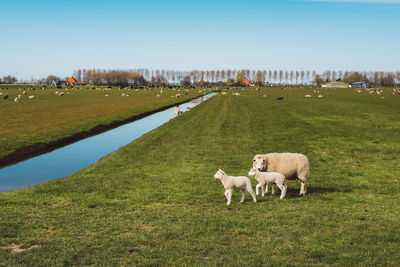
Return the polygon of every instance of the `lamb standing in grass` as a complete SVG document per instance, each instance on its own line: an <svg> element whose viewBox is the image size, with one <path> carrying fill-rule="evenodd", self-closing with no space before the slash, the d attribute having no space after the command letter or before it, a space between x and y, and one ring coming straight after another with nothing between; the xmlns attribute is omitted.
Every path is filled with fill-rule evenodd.
<svg viewBox="0 0 400 267"><path fill-rule="evenodd" d="M259 189L261 186L262 190L262 195L264 198L264 186L265 184L268 189L268 184L276 184L279 189L281 190L281 194L280 199L284 198L286 195L287 190L287 186L285 182L286 178L285 176L280 173L276 172L262 172L260 171L256 168L251 168L248 174L250 176L255 176L255 179L259 182L256 186L256 195L259 195Z"/></svg>
<svg viewBox="0 0 400 267"><path fill-rule="evenodd" d="M250 193L253 198L253 201L256 202L256 197L252 188L251 182L249 178L242 176L228 176L225 172L220 169L215 173L214 178L219 179L220 179L222 183L226 190L225 195L227 199L227 205L231 205L231 200L233 189L240 189L242 193L242 197L240 201L240 203L244 202L246 194L246 190Z"/></svg>

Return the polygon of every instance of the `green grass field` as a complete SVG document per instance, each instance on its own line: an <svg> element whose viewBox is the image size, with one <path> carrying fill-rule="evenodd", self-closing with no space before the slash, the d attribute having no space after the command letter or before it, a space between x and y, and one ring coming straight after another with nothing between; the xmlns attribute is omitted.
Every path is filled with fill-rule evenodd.
<svg viewBox="0 0 400 267"><path fill-rule="evenodd" d="M162 93L159 97L155 96L160 93L160 88L155 88L151 90L120 90L116 88L109 90L105 87L95 87L99 90L86 89L89 87L80 87L59 89L52 87L40 91L40 87L35 87L36 90L28 90L29 86L0 86L0 110L1 121L0 128L0 159L14 152L19 149L38 144L48 144L74 135L78 133L87 132L99 125L108 125L120 121L176 103L181 102L205 93L206 91L199 93L199 89L186 91L182 88L180 91L164 88ZM18 103L13 102L18 95L22 96ZM182 95L179 99L170 97L177 94ZM5 94L9 95L9 99L3 100ZM64 96L60 96L56 93L64 92ZM29 95L33 95L34 99L28 99ZM28 95L22 95L25 89ZM129 97L121 95L129 93ZM28 154L31 149L27 149Z"/></svg>
<svg viewBox="0 0 400 267"><path fill-rule="evenodd" d="M399 266L400 258L400 97L386 89L381 95L362 93L349 89L321 89L322 98L316 98L312 90L284 89L238 90L240 96L232 95L230 89L226 95L218 95L100 160L99 162L67 178L0 195L0 266L27 265L44 266L81 265L198 265L252 266L271 265ZM303 197L298 196L300 184L296 181L288 181L288 195L281 201L278 196L267 195L254 204L248 194L245 203L239 204L240 192L234 192L231 205L227 207L222 183L212 177L219 167L231 175L247 175L254 154L271 152L298 152L308 155L311 169L308 186L309 194ZM27 250L15 254L4 247L15 245ZM305 98L304 94L312 94L313 98ZM285 97L281 102L276 97Z"/></svg>

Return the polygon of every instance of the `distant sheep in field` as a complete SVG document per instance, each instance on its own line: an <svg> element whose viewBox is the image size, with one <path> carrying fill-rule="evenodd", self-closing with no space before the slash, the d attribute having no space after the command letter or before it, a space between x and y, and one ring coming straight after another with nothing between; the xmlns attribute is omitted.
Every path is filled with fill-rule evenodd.
<svg viewBox="0 0 400 267"><path fill-rule="evenodd" d="M223 185L226 190L225 195L227 199L227 205L231 205L231 199L233 191L233 189L239 189L242 193L242 197L239 203L243 203L245 199L246 194L246 190L250 193L252 197L254 202L257 202L256 197L252 188L251 182L249 178L248 177L240 176L228 176L225 172L220 169L215 173L214 178L216 179L220 179Z"/></svg>
<svg viewBox="0 0 400 267"><path fill-rule="evenodd" d="M174 110L174 115L176 116L182 113L183 113L179 108L177 105Z"/></svg>
<svg viewBox="0 0 400 267"><path fill-rule="evenodd" d="M23 95L27 95L27 92L25 91L23 91Z"/></svg>
<svg viewBox="0 0 400 267"><path fill-rule="evenodd" d="M6 94L3 96L3 99L7 99L9 96L10 95Z"/></svg>
<svg viewBox="0 0 400 267"><path fill-rule="evenodd" d="M181 96L180 94L176 94L175 97L179 99Z"/></svg>
<svg viewBox="0 0 400 267"><path fill-rule="evenodd" d="M259 169L252 167L247 175L251 176L255 176L255 179L259 182L256 186L256 195L259 195L259 189L261 186L262 190L262 196L264 196L264 187L265 185L268 191L268 184L276 184L279 189L281 190L281 194L280 199L284 198L286 195L287 190L287 186L285 182L286 179L284 175L278 172L262 172L258 170Z"/></svg>
<svg viewBox="0 0 400 267"><path fill-rule="evenodd" d="M66 95L65 94L64 92L61 92L57 95L62 96Z"/></svg>
<svg viewBox="0 0 400 267"><path fill-rule="evenodd" d="M322 98L323 96L322 95L318 95L318 98Z"/></svg>
<svg viewBox="0 0 400 267"><path fill-rule="evenodd" d="M270 154L259 155L255 155L253 159L253 167L258 169L259 171L272 172L278 172L284 175L288 179L296 179L300 180L301 184L300 195L304 195L307 194L306 182L310 172L309 167L309 163L308 159L305 155L296 153L268 153Z"/></svg>
<svg viewBox="0 0 400 267"><path fill-rule="evenodd" d="M28 97L28 99L32 99L36 96L32 95Z"/></svg>
<svg viewBox="0 0 400 267"><path fill-rule="evenodd" d="M305 95L306 98L311 98L313 96L309 95Z"/></svg>
<svg viewBox="0 0 400 267"><path fill-rule="evenodd" d="M16 103L20 100L19 99L17 96L14 100L15 104Z"/></svg>
<svg viewBox="0 0 400 267"><path fill-rule="evenodd" d="M157 93L156 97L160 97L162 95L158 94Z"/></svg>

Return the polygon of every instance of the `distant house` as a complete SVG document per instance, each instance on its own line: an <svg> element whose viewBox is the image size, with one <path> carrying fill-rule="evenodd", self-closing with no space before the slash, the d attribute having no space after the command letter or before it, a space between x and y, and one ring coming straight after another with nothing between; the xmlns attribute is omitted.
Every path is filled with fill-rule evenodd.
<svg viewBox="0 0 400 267"><path fill-rule="evenodd" d="M245 79L242 84L242 85L247 87L251 85L250 84L247 79Z"/></svg>
<svg viewBox="0 0 400 267"><path fill-rule="evenodd" d="M74 77L70 77L70 78L66 80L66 84L69 85L85 85L85 83L83 82L78 82Z"/></svg>
<svg viewBox="0 0 400 267"><path fill-rule="evenodd" d="M202 86L206 85L206 83L202 78L198 83L198 85Z"/></svg>
<svg viewBox="0 0 400 267"><path fill-rule="evenodd" d="M326 88L348 88L349 86L349 84L344 82L338 81L334 81L336 82L328 82L322 85L321 86L321 87Z"/></svg>
<svg viewBox="0 0 400 267"><path fill-rule="evenodd" d="M370 83L366 82L355 82L351 84L348 86L351 88L371 88L371 87Z"/></svg>
<svg viewBox="0 0 400 267"><path fill-rule="evenodd" d="M59 81L53 80L50 85L53 86L61 86L66 85L66 81Z"/></svg>

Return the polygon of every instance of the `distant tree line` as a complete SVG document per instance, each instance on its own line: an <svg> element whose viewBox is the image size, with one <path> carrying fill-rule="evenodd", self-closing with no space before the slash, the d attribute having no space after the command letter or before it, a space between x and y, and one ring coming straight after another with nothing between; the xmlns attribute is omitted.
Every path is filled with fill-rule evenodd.
<svg viewBox="0 0 400 267"><path fill-rule="evenodd" d="M317 84L333 81L342 81L348 83L363 81L368 82L376 86L395 86L400 84L400 72L372 72L340 71L330 70L320 73L313 71L295 71L273 70L228 69L218 70L203 70L181 71L157 69L155 70L144 69L124 70L93 70L80 69L73 72L73 76L79 81L85 82L89 84L100 85L146 85L150 84L159 85L173 84L190 85L200 84L205 85L241 85L245 79L250 83L258 85L319 85Z"/></svg>
<svg viewBox="0 0 400 267"><path fill-rule="evenodd" d="M111 70L89 69L78 69L73 72L73 76L79 81L94 85L108 85L115 86L138 85L157 85L178 84L187 86L199 84L202 85L242 85L245 80L251 83L258 85L319 85L326 82L335 81L342 81L348 83L363 81L368 82L375 86L400 86L400 72L372 72L340 71L330 70L320 73L313 71L295 71L273 70L228 69L218 70L196 70L188 71L136 69L132 70ZM0 83L12 84L18 82L16 77L9 75L0 79ZM45 79L38 80L39 83L45 83L49 84L54 80L58 81L62 79L54 75L50 75Z"/></svg>
<svg viewBox="0 0 400 267"><path fill-rule="evenodd" d="M0 78L0 85L1 83L6 84L14 84L18 82L18 79L16 77L9 75L7 76L2 77L4 78Z"/></svg>

